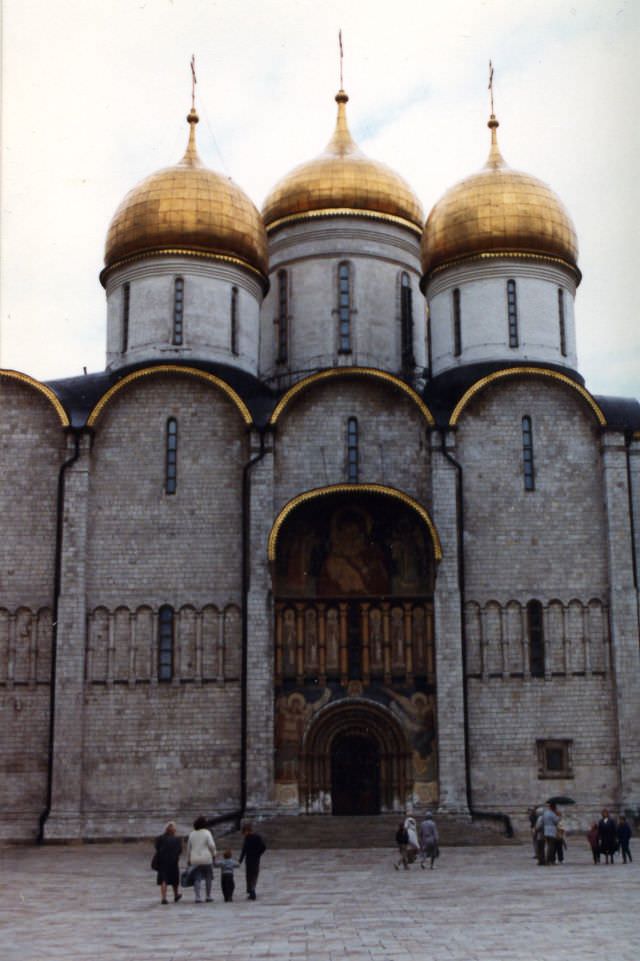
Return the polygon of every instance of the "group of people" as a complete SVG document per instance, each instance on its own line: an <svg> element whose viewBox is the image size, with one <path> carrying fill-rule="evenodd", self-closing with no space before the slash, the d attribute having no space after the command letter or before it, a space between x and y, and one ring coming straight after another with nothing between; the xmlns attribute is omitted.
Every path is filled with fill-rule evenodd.
<svg viewBox="0 0 640 961"><path fill-rule="evenodd" d="M603 855L607 864L613 864L615 854L619 851L623 858L623 863L632 862L632 856L630 850L631 828L624 815L620 815L617 823L609 814L608 809L603 809L600 821L592 823L587 835L593 858L594 864L599 864Z"/></svg>
<svg viewBox="0 0 640 961"><path fill-rule="evenodd" d="M534 854L539 865L551 865L563 862L566 846L565 827L556 805L552 800L544 806L531 811L531 820ZM600 820L591 824L587 837L592 852L594 864L600 863L601 857L605 856L605 863L614 863L614 856L619 850L622 854L624 863L632 861L630 849L631 828L624 815L620 815L618 823L610 816L608 810L604 808Z"/></svg>
<svg viewBox="0 0 640 961"><path fill-rule="evenodd" d="M399 858L394 864L395 869L399 870L401 863L405 870L420 856L420 863L422 868L426 868L426 861L429 860L431 869L433 869L435 860L439 854L439 838L438 831L431 812L429 811L422 822L418 833L417 822L413 816L407 815L405 819L399 823L395 838L398 849Z"/></svg>
<svg viewBox="0 0 640 961"><path fill-rule="evenodd" d="M261 836L254 831L251 822L243 825L243 844L238 862L234 859L231 848L224 850L222 858L218 858L216 845L205 818L201 816L195 820L187 842L187 867L181 877L179 863L182 852L182 840L178 837L176 823L171 821L167 824L162 835L156 838L152 867L156 872L163 906L169 903L167 898L168 888L172 887L175 904L182 899L181 887L194 886L195 903L213 902L212 890L214 866L219 868L222 894L226 902L232 901L235 888L234 870L245 862L247 898L255 901L261 856L267 848Z"/></svg>

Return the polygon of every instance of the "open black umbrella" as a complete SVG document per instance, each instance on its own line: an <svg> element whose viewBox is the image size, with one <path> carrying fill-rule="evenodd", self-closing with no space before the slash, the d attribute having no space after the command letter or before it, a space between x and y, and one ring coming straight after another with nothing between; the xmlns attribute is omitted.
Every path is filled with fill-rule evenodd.
<svg viewBox="0 0 640 961"><path fill-rule="evenodd" d="M554 796L550 798L545 802L549 804L562 805L571 805L576 803L573 799L567 796Z"/></svg>

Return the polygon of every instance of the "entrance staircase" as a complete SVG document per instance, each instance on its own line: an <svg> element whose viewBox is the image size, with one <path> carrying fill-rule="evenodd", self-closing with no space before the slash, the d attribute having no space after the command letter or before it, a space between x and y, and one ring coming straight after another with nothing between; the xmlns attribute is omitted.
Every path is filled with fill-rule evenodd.
<svg viewBox="0 0 640 961"><path fill-rule="evenodd" d="M277 816L253 819L254 830L262 835L268 847L272 849L293 849L316 848L338 849L361 848L395 848L395 834L402 816L394 814L373 816L325 816L319 815ZM506 837L504 825L498 821L488 820L475 820L459 815L436 814L433 815L437 825L442 846L457 846L510 844L521 843L515 839ZM237 831L223 836L213 828L219 849L227 842L237 855L242 842L242 835Z"/></svg>

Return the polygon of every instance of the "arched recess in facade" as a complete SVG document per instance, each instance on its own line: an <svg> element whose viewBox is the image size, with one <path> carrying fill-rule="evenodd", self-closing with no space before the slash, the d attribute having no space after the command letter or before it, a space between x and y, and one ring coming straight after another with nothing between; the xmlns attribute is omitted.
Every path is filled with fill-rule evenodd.
<svg viewBox="0 0 640 961"><path fill-rule="evenodd" d="M550 380L563 385L577 393L588 406L602 428L606 425L606 419L602 410L593 396L583 387L570 377L557 371L546 368L520 366L496 371L472 384L457 403L450 417L450 426L457 426L461 415L467 406L476 395L492 384L509 378L524 377L532 377Z"/></svg>
<svg viewBox="0 0 640 961"><path fill-rule="evenodd" d="M172 365L156 365L135 371L125 376L110 388L98 401L91 412L87 421L87 427L94 427L104 409L119 391L136 381L150 377L165 374L196 378L205 382L221 390L232 402L238 410L246 425L250 426L253 421L249 410L243 400L230 385L220 378L208 372L195 368Z"/></svg>
<svg viewBox="0 0 640 961"><path fill-rule="evenodd" d="M45 397L55 410L62 427L68 427L70 423L68 416L62 404L51 388L46 385L27 375L17 371L4 369L6 370L0 370L0 378L4 378L8 380L24 384L34 389Z"/></svg>
<svg viewBox="0 0 640 961"><path fill-rule="evenodd" d="M274 596L275 796L283 806L335 814L374 813L405 808L407 790L425 803L437 801L436 694L433 588L442 546L426 508L402 492L379 485L344 484L307 491L283 507L268 538ZM347 778L339 774L345 758L352 766ZM315 725L322 718L336 718L326 729Z"/></svg>
<svg viewBox="0 0 640 961"><path fill-rule="evenodd" d="M369 800L366 791L371 794L380 812L404 811L413 794L414 778L411 747L406 733L399 721L388 708L361 698L353 698L324 708L311 723L305 734L301 752L300 778L301 800L308 813L331 813L342 799L335 797L336 783L335 759L342 742L349 738L362 742L371 741L374 746L378 762L377 778L361 787L361 803L365 808Z"/></svg>

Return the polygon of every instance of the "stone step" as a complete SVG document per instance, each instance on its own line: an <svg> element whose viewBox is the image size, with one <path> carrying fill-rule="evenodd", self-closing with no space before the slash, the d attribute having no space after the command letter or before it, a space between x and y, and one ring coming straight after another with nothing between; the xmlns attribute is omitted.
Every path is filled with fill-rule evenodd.
<svg viewBox="0 0 640 961"><path fill-rule="evenodd" d="M401 819L400 815L352 816L309 815L279 816L257 818L253 820L254 830L262 835L268 847L276 849L329 848L338 849L361 848L395 848L395 833ZM459 846L521 843L506 836L504 825L498 821L478 819L457 815L435 813L434 817L438 828L441 844L445 846ZM242 843L242 835L235 830L225 835L223 826L213 830L219 849L227 844L237 853Z"/></svg>

